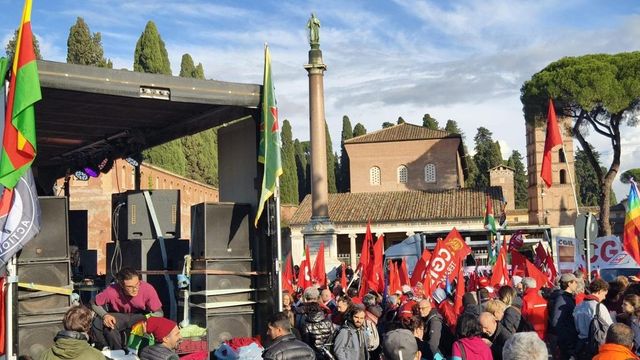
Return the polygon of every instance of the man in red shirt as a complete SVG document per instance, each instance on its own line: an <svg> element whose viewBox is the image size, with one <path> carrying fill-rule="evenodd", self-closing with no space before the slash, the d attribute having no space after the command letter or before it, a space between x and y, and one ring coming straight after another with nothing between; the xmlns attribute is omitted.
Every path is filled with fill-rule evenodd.
<svg viewBox="0 0 640 360"><path fill-rule="evenodd" d="M548 311L547 302L539 293L535 279L528 277L522 280L524 291L522 303L522 315L526 320L530 322L540 339L545 340L545 336L548 322Z"/></svg>
<svg viewBox="0 0 640 360"><path fill-rule="evenodd" d="M91 301L92 308L97 315L93 321L92 328L97 348L101 349L106 346L113 350L123 349L123 337L122 332L130 328L138 322L146 319L146 315L163 317L162 305L155 289L149 284L140 279L140 275L135 269L124 267L116 275L116 283L111 285L97 295L95 299Z"/></svg>

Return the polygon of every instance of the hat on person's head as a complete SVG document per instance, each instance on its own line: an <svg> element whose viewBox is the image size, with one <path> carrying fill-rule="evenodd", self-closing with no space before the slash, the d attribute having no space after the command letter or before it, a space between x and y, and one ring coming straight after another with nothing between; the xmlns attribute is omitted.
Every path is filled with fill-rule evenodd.
<svg viewBox="0 0 640 360"><path fill-rule="evenodd" d="M177 323L169 319L161 317L150 317L146 322L146 332L153 335L157 342L161 342L164 337L168 336L171 332L177 325Z"/></svg>
<svg viewBox="0 0 640 360"><path fill-rule="evenodd" d="M405 318L407 319L412 317L413 315L413 306L417 303L414 301L409 301L405 303L398 309L398 317L401 318Z"/></svg>
<svg viewBox="0 0 640 360"><path fill-rule="evenodd" d="M515 275L512 278L512 282L514 287L521 283L523 279L522 277Z"/></svg>
<svg viewBox="0 0 640 360"><path fill-rule="evenodd" d="M439 304L446 298L446 294L444 290L442 288L438 288L433 292L432 296L438 305Z"/></svg>
<svg viewBox="0 0 640 360"><path fill-rule="evenodd" d="M413 293L413 289L408 285L407 286L406 284L402 286L402 293L404 294Z"/></svg>
<svg viewBox="0 0 640 360"><path fill-rule="evenodd" d="M568 283L572 281L577 281L577 278L574 274L570 273L565 273L560 276L560 282L564 283Z"/></svg>
<svg viewBox="0 0 640 360"><path fill-rule="evenodd" d="M411 331L407 329L397 329L386 333L383 338L383 347L385 359L396 360L402 359L407 360L413 359L418 351L417 343Z"/></svg>

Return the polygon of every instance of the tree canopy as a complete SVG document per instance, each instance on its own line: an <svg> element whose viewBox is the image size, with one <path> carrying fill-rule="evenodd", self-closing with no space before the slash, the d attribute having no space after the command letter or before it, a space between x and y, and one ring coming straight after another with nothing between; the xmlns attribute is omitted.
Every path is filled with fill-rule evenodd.
<svg viewBox="0 0 640 360"><path fill-rule="evenodd" d="M434 130L439 130L439 125L438 121L429 114L428 113L423 116L423 125L421 126Z"/></svg>
<svg viewBox="0 0 640 360"><path fill-rule="evenodd" d="M102 45L100 32L92 34L87 24L82 17L78 17L75 24L70 28L67 43L67 63L112 68L113 66L112 62L104 57L104 50Z"/></svg>
<svg viewBox="0 0 640 360"><path fill-rule="evenodd" d="M353 137L364 135L368 132L367 131L363 124L359 123L358 123L354 126L353 131Z"/></svg>
<svg viewBox="0 0 640 360"><path fill-rule="evenodd" d="M513 150L512 153L507 161L507 165L514 169L514 184L515 208L520 209L528 207L528 183L527 176L525 172L525 168L523 162L523 158L521 154L517 150Z"/></svg>
<svg viewBox="0 0 640 360"><path fill-rule="evenodd" d="M295 155L295 149L292 134L292 128L290 123L286 118L282 125L282 143L281 154L283 173L280 181L281 199L283 203L298 205L299 203L298 180Z"/></svg>
<svg viewBox="0 0 640 360"><path fill-rule="evenodd" d="M394 123L388 122L383 122L382 127L383 129L391 127L395 125Z"/></svg>
<svg viewBox="0 0 640 360"><path fill-rule="evenodd" d="M14 32L13 36L8 42L5 48L7 58L11 64L11 62L15 54L15 50L19 31L17 28ZM36 59L41 60L42 58L41 53L39 47L39 42L35 34L33 34L33 41L34 51Z"/></svg>
<svg viewBox="0 0 640 360"><path fill-rule="evenodd" d="M350 188L350 165L348 155L345 148L344 143L347 140L353 138L353 131L349 117L345 114L343 117L341 137L341 146L340 163L338 181L338 192L349 192Z"/></svg>
<svg viewBox="0 0 640 360"><path fill-rule="evenodd" d="M474 185L476 188L483 189L489 186L489 169L502 164L503 161L498 144L492 138L492 132L483 127L478 127L476 136L474 137L476 154L472 157L477 168Z"/></svg>
<svg viewBox="0 0 640 360"><path fill-rule="evenodd" d="M148 21L143 32L137 42L134 54L134 71L159 74L171 75L171 69L167 51L164 42L161 37L154 22Z"/></svg>
<svg viewBox="0 0 640 360"><path fill-rule="evenodd" d="M327 165L328 193L337 193L336 178L336 156L333 151L333 147L329 130L328 125L325 120L326 147Z"/></svg>
<svg viewBox="0 0 640 360"><path fill-rule="evenodd" d="M630 184L630 180L632 179L637 182L640 182L640 168L634 168L626 171L622 173L620 177L620 181L625 184Z"/></svg>
<svg viewBox="0 0 640 360"><path fill-rule="evenodd" d="M454 134L458 134L461 135L464 139L464 134L462 130L459 128L458 123L454 120L449 119L446 124L444 130L450 133Z"/></svg>
<svg viewBox="0 0 640 360"><path fill-rule="evenodd" d="M620 133L621 125L636 126L639 118L640 78L640 52L632 52L612 55L604 54L587 55L578 57L566 57L552 63L526 81L521 88L521 100L524 106L525 120L531 124L544 122L549 99L553 98L556 110L561 116L568 117L573 121L572 133L578 140L594 172L602 195L598 200L600 211L599 227L602 234L611 235L611 227L609 221L609 208L612 183L620 167L620 156L621 150ZM586 132L589 128L596 135L605 137L611 145L613 152L611 163L603 171L586 139Z"/></svg>

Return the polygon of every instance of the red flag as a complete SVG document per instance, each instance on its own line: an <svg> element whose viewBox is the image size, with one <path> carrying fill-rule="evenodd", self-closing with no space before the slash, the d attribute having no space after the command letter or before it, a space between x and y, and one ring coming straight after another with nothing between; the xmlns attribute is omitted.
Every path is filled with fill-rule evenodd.
<svg viewBox="0 0 640 360"><path fill-rule="evenodd" d="M324 241L322 241L319 248L315 261L311 275L313 280L319 285L325 286L327 285L326 278L325 260L324 251Z"/></svg>
<svg viewBox="0 0 640 360"><path fill-rule="evenodd" d="M538 288L539 289L545 285L549 282L548 277L541 271L532 263L529 261L525 259L526 265L526 270L527 276L532 278L536 280L536 288Z"/></svg>
<svg viewBox="0 0 640 360"><path fill-rule="evenodd" d="M517 251L511 251L512 277L513 275L526 276L526 263L528 260L521 254Z"/></svg>
<svg viewBox="0 0 640 360"><path fill-rule="evenodd" d="M304 290L308 287L312 285L310 271L310 267L309 250L307 245L305 248L305 259L303 259L300 265L299 273L298 278L298 287Z"/></svg>
<svg viewBox="0 0 640 360"><path fill-rule="evenodd" d="M551 187L552 182L551 157L551 151L557 146L562 144L562 140L558 125L555 111L552 99L550 97L549 101L547 126L541 173L540 175L546 185L547 188Z"/></svg>
<svg viewBox="0 0 640 360"><path fill-rule="evenodd" d="M463 305L462 299L465 292L465 283L464 272L462 271L462 267L460 264L460 268L458 272L455 296L454 307L454 311L457 317L462 313Z"/></svg>
<svg viewBox="0 0 640 360"><path fill-rule="evenodd" d="M370 227L370 220L367 225L365 237L362 246L361 253L358 266L356 270L361 270L361 277L363 276L368 268L370 259L370 255L372 244L372 235Z"/></svg>
<svg viewBox="0 0 640 360"><path fill-rule="evenodd" d="M425 248L420 258L417 262L412 274L410 281L412 287L415 286L418 282L422 282L424 278L426 268L431 258L431 254L428 249Z"/></svg>
<svg viewBox="0 0 640 360"><path fill-rule="evenodd" d="M368 272L366 277L368 286L371 290L375 290L377 292L381 294L384 290L384 272L383 267L384 245L384 239L382 235L377 238L377 240L373 247L373 261L370 262Z"/></svg>
<svg viewBox="0 0 640 360"><path fill-rule="evenodd" d="M344 263L342 263L341 267L342 271L341 282L341 286L345 295L347 292L347 282L346 267Z"/></svg>
<svg viewBox="0 0 640 360"><path fill-rule="evenodd" d="M500 286L505 285L509 283L509 277L507 265L507 251L506 246L503 245L500 250L497 259L496 263L493 268L493 272L491 277L490 284L493 286Z"/></svg>
<svg viewBox="0 0 640 360"><path fill-rule="evenodd" d="M394 294L398 292L402 292L399 275L399 271L396 263L392 261L389 261L389 275L388 294Z"/></svg>
<svg viewBox="0 0 640 360"><path fill-rule="evenodd" d="M438 241L434 250L430 263L428 267L426 276L430 278L430 287L427 293L432 293L442 283L446 275L451 280L455 275L459 265L467 256L471 251L470 247L466 244L457 230L454 227L443 241Z"/></svg>
<svg viewBox="0 0 640 360"><path fill-rule="evenodd" d="M399 277L401 286L405 285L409 285L410 283L408 272L406 264L404 257L401 261L399 269Z"/></svg>
<svg viewBox="0 0 640 360"><path fill-rule="evenodd" d="M284 271L282 273L282 282L283 290L285 290L292 294L294 293L293 282L293 275L292 258L290 251L286 258L285 263Z"/></svg>

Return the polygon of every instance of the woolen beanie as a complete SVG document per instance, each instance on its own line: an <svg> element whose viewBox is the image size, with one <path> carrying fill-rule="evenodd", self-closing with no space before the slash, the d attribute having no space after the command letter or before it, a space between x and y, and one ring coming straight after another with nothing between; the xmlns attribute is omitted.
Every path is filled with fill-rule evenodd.
<svg viewBox="0 0 640 360"><path fill-rule="evenodd" d="M163 338L170 334L173 329L177 326L177 323L169 319L161 317L150 317L146 322L146 329L147 333L152 334L157 342L161 342Z"/></svg>
<svg viewBox="0 0 640 360"><path fill-rule="evenodd" d="M383 337L383 346L382 346L385 358L389 360L410 360L414 358L418 350L417 343L411 331L407 329L398 329L387 332Z"/></svg>

